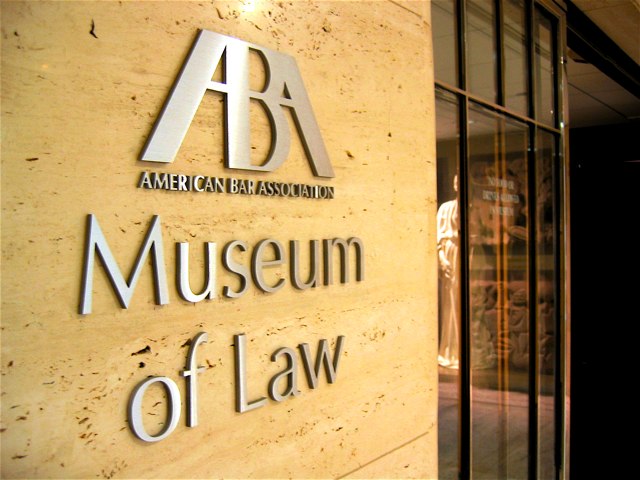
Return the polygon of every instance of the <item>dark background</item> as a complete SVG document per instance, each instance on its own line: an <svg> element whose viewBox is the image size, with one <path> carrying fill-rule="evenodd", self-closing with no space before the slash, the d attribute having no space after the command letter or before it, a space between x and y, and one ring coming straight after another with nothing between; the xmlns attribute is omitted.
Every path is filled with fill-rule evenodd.
<svg viewBox="0 0 640 480"><path fill-rule="evenodd" d="M637 426L636 410L640 399L633 393L640 383L640 334L636 333L640 324L640 295L638 241L640 226L640 122L628 124L570 130L570 161L571 317L570 339L571 343L571 422L570 451L571 478L631 478L638 475Z"/></svg>

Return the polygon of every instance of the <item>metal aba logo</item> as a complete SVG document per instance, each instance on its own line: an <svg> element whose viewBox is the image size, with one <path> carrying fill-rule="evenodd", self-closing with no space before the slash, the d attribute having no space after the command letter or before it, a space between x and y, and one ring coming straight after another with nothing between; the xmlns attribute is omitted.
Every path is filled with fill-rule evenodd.
<svg viewBox="0 0 640 480"><path fill-rule="evenodd" d="M199 106L208 90L219 92L225 95L225 135L226 153L225 164L227 168L258 171L275 171L286 159L290 149L291 133L284 108L290 109L299 136L314 176L332 178L334 173L295 59L287 55L230 37L201 29L148 139L140 158L144 161L170 163L174 160ZM270 150L264 162L260 165L253 164L250 157L250 120L249 113L251 100L257 100L267 114L271 128L271 139ZM264 66L265 84L263 91L251 91L249 83L249 51L257 52ZM212 80L218 67L222 67L223 77L221 82Z"/></svg>

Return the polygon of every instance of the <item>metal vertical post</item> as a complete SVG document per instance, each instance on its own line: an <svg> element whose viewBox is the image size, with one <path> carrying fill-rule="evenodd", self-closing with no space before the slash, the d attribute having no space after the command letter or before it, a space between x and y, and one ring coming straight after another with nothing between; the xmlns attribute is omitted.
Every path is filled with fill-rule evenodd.
<svg viewBox="0 0 640 480"><path fill-rule="evenodd" d="M467 96L461 96L459 104L460 112L460 147L458 173L459 217L460 233L459 251L460 267L460 335L459 344L460 348L459 371L460 417L459 428L459 480L471 479L471 445L472 441L471 422L471 367L470 363L471 335L469 292L469 254L470 250L468 232L467 208L468 204L468 178L467 174L468 140L468 100ZM466 76L467 61L466 56L467 41L466 30L466 7L465 0L458 0L457 7L458 49L458 84L461 90L467 90Z"/></svg>

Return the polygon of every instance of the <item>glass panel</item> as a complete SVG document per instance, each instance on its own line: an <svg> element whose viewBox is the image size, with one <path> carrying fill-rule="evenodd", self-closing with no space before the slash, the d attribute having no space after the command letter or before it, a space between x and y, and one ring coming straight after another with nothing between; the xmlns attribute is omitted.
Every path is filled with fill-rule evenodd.
<svg viewBox="0 0 640 480"><path fill-rule="evenodd" d="M540 130L537 135L536 174L536 219L537 223L536 236L537 327L538 335L537 343L540 373L538 399L539 407L538 432L538 475L540 479L555 478L554 461L554 401L555 387L554 378L557 373L555 369L556 355L556 305L558 305L555 286L559 280L555 266L556 264L555 235L559 228L554 199L554 193L558 186L554 161L556 152L554 135Z"/></svg>
<svg viewBox="0 0 640 480"><path fill-rule="evenodd" d="M440 0L432 2L431 12L432 18L432 27L434 55L435 79L449 84L454 86L458 86L457 36L456 19L456 0Z"/></svg>
<svg viewBox="0 0 640 480"><path fill-rule="evenodd" d="M503 5L503 23L504 53L505 103L506 107L514 110L524 115L528 115L527 108L528 91L527 82L527 69L525 28L526 22L526 13L524 0L504 0Z"/></svg>
<svg viewBox="0 0 640 480"><path fill-rule="evenodd" d="M497 96L496 59L497 47L495 25L495 7L493 1L481 0L467 0L466 28L467 40L467 88L471 93L495 103Z"/></svg>
<svg viewBox="0 0 640 480"><path fill-rule="evenodd" d="M554 53L555 43L555 26L551 19L544 14L540 9L536 8L534 16L534 70L536 81L536 96L535 100L536 114L536 119L550 125L554 125L555 117L555 103L554 99L555 85Z"/></svg>
<svg viewBox="0 0 640 480"><path fill-rule="evenodd" d="M458 479L459 423L459 398L458 379L460 308L460 275L458 257L458 241L459 237L457 175L459 151L459 112L457 100L453 95L438 92L436 107L437 161L437 230L439 273L439 386L439 479Z"/></svg>
<svg viewBox="0 0 640 480"><path fill-rule="evenodd" d="M469 112L469 157L468 161L469 197L470 284L471 364L472 470L474 479L526 478L528 463L528 417L529 339L527 233L527 126L474 106Z"/></svg>

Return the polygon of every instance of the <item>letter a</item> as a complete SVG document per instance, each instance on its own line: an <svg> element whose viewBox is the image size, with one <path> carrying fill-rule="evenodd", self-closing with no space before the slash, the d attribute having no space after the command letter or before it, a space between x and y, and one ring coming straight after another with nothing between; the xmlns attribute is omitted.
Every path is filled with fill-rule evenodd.
<svg viewBox="0 0 640 480"><path fill-rule="evenodd" d="M216 34L204 30L200 31L184 64L177 80L157 120L153 130L141 155L140 160L167 163L171 163L174 159L188 130L194 116L211 82L212 78L225 50L225 43L218 40Z"/></svg>

